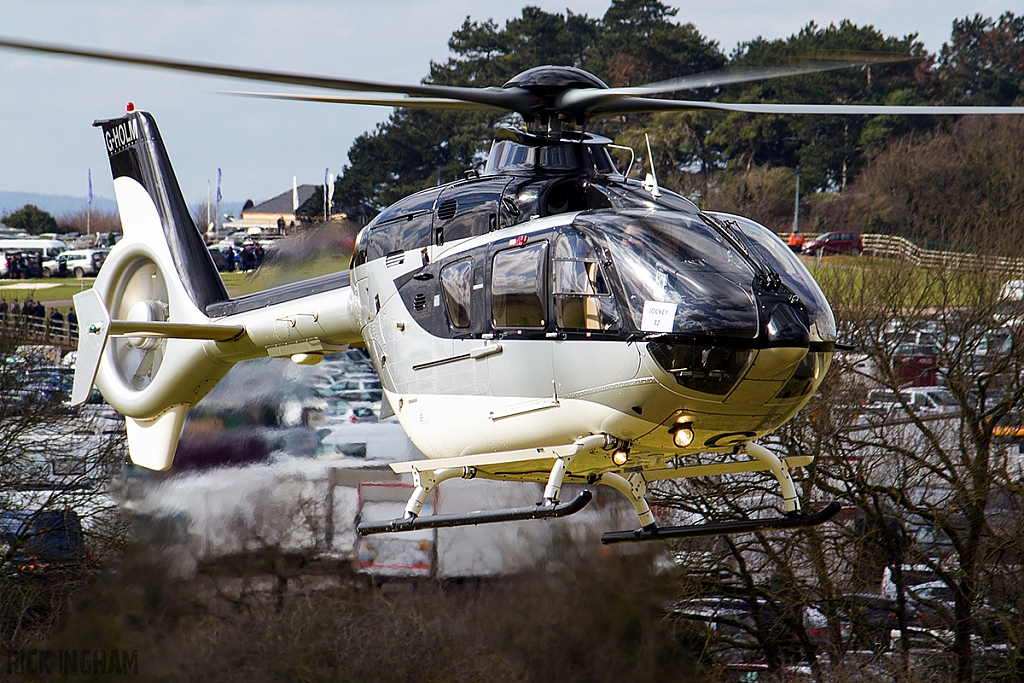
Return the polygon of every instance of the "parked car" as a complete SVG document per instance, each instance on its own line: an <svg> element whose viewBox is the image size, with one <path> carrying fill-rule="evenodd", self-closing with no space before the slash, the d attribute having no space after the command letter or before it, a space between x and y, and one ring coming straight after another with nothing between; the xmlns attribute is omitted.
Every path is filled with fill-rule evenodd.
<svg viewBox="0 0 1024 683"><path fill-rule="evenodd" d="M74 568L81 565L89 556L83 538L81 521L76 511L68 509L59 511L13 512L0 513L0 570L9 575L22 574Z"/></svg>
<svg viewBox="0 0 1024 683"><path fill-rule="evenodd" d="M952 623L955 606L955 595L953 589L946 583L942 581L931 581L912 586L908 589L909 595L914 603L923 627L930 629L936 629Z"/></svg>
<svg viewBox="0 0 1024 683"><path fill-rule="evenodd" d="M835 254L860 254L864 251L861 233L839 232L828 232L806 242L803 247L803 254L816 254L820 253L824 255Z"/></svg>
<svg viewBox="0 0 1024 683"><path fill-rule="evenodd" d="M916 414L922 417L931 417L956 412L958 405L950 390L941 387L930 386L926 387L911 387L900 391L898 399L895 391L888 389L875 389L868 392L867 403L864 410L866 415L886 418L897 417L906 414L904 403Z"/></svg>
<svg viewBox="0 0 1024 683"><path fill-rule="evenodd" d="M899 632L899 624L898 603L895 599L875 594L849 594L842 597L842 610L845 620L849 622L854 648L880 651L890 649L894 631ZM906 608L906 623L908 627L920 628L921 621L913 603L908 601Z"/></svg>
<svg viewBox="0 0 1024 683"><path fill-rule="evenodd" d="M69 400L73 385L74 375L73 369L59 366L53 367L40 367L30 369L24 377L24 384L21 388L32 392L46 401L58 401L63 402Z"/></svg>
<svg viewBox="0 0 1024 683"><path fill-rule="evenodd" d="M348 377L326 385L318 385L313 387L314 394L320 398L336 401L355 402L373 402L381 400L383 395L379 377L369 375L365 377Z"/></svg>
<svg viewBox="0 0 1024 683"><path fill-rule="evenodd" d="M927 387L936 385L940 380L939 363L939 350L937 346L933 345L913 343L905 343L897 346L893 352L891 362L894 375L902 384L917 387Z"/></svg>
<svg viewBox="0 0 1024 683"><path fill-rule="evenodd" d="M58 255L55 259L44 261L42 265L42 273L44 277L72 275L77 278L94 277L98 274L109 252L105 247L96 249L79 249L65 251Z"/></svg>
<svg viewBox="0 0 1024 683"><path fill-rule="evenodd" d="M227 249L217 246L209 246L209 253L216 267L219 272L229 272L234 270L233 257Z"/></svg>
<svg viewBox="0 0 1024 683"><path fill-rule="evenodd" d="M346 411L345 416L348 421L355 423L370 422L378 422L377 412L370 406L355 406Z"/></svg>
<svg viewBox="0 0 1024 683"><path fill-rule="evenodd" d="M715 637L730 645L754 646L759 638L770 638L784 652L796 658L800 656L799 640L778 609L779 605L774 605L761 597L757 599L756 604L742 598L722 597L710 597L681 600L670 607L671 617L704 624Z"/></svg>

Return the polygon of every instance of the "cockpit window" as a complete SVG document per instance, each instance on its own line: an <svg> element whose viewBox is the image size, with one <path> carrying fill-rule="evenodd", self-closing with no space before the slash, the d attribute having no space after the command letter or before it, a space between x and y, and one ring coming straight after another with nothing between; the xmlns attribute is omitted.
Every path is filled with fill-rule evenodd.
<svg viewBox="0 0 1024 683"><path fill-rule="evenodd" d="M594 212L579 216L573 225L587 226L603 240L612 255L618 275L626 295L635 327L641 331L751 338L758 334L758 317L753 294L754 272L748 260L719 233L697 216L672 212L626 210L611 212Z"/></svg>
<svg viewBox="0 0 1024 683"><path fill-rule="evenodd" d="M472 262L469 258L450 264L441 270L440 277L447 307L452 326L456 328L468 328L471 324L471 304Z"/></svg>
<svg viewBox="0 0 1024 683"><path fill-rule="evenodd" d="M547 254L547 241L518 248L507 249L497 253L493 260L492 283L493 325L498 328L531 328L544 327L546 323L545 288L545 265Z"/></svg>
<svg viewBox="0 0 1024 683"><path fill-rule="evenodd" d="M617 309L595 250L583 234L575 230L570 230L556 237L552 259L554 292L555 319L557 326L564 329L593 330L603 331L614 330L620 327Z"/></svg>

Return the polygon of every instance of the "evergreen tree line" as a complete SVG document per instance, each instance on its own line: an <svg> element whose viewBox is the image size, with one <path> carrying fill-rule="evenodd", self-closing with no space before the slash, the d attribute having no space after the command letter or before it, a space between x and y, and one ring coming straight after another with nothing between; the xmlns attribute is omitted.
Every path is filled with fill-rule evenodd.
<svg viewBox="0 0 1024 683"><path fill-rule="evenodd" d="M659 180L710 208L744 213L782 232L792 225L797 167L801 173L801 225L808 231L847 229L946 239L996 224L1003 230L1022 220L1016 206L1024 176L1017 172L1020 125L1015 117L799 116L696 112L611 117L591 122L590 129L642 152L644 133L650 133ZM452 58L430 64L424 83L470 86L500 85L526 69L545 64L577 66L595 74L612 87L641 84L713 70L785 64L819 50L885 52L913 55L916 60L711 88L675 95L684 98L735 102L990 105L1018 104L1024 83L1024 18L1008 12L996 19L977 15L953 21L951 37L936 55L927 52L915 33L900 38L848 21L823 27L811 22L787 39L768 40L758 37L740 44L728 55L693 24L677 21L678 10L656 0L613 0L602 18L572 12L550 13L530 5L504 24L467 18L448 40ZM496 125L515 123L518 115L396 109L388 120L355 140L335 192L338 210L373 212L416 190L461 177L466 170L482 167Z"/></svg>

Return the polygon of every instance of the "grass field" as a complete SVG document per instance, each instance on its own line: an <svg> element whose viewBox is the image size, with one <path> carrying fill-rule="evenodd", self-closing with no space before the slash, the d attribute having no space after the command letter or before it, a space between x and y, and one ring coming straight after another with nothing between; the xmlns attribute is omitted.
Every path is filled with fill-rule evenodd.
<svg viewBox="0 0 1024 683"><path fill-rule="evenodd" d="M976 288L971 285L977 282L980 274L968 270L960 274L948 272L938 273L903 262L863 256L829 256L820 261L813 257L800 257L831 302L869 302L883 297L891 301L895 291L908 308L924 308L940 305L969 305ZM0 298L8 302L23 301L29 298L63 309L69 308L73 295L92 286L94 278L74 279L45 278L13 281L0 280ZM339 259L332 256L307 263L301 268L275 268L256 274L244 273L220 273L225 285L232 297L331 272L339 268Z"/></svg>
<svg viewBox="0 0 1024 683"><path fill-rule="evenodd" d="M60 309L70 308L72 298L76 293L92 287L95 278L76 279L72 278L42 278L23 280L0 280L0 298L8 302L21 301L32 299ZM244 273L221 273L222 278L231 296L253 291L253 277Z"/></svg>

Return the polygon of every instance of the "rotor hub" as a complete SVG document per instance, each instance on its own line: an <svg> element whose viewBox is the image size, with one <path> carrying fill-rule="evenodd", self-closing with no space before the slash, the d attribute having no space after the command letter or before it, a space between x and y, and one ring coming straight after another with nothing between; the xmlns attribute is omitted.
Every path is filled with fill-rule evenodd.
<svg viewBox="0 0 1024 683"><path fill-rule="evenodd" d="M540 96L551 97L572 88L610 89L605 83L589 72L573 67L548 65L532 68L517 75L504 84L503 89L518 87Z"/></svg>
<svg viewBox="0 0 1024 683"><path fill-rule="evenodd" d="M150 299L136 301L128 311L127 320L134 322L148 322L162 320L160 305L156 302ZM134 348L147 349L153 349L158 347L161 341L159 338L147 337L127 337L126 341L128 345Z"/></svg>

